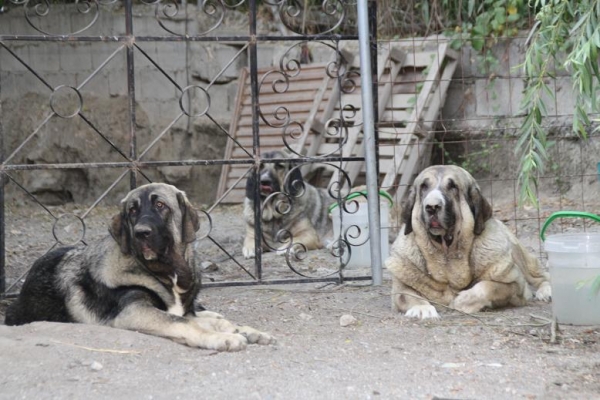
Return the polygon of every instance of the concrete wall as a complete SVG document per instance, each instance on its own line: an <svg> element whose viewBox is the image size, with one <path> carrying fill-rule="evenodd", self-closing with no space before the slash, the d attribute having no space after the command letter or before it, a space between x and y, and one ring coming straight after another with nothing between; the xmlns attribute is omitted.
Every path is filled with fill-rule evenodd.
<svg viewBox="0 0 600 400"><path fill-rule="evenodd" d="M231 116L237 88L237 80L241 68L248 65L247 52L238 53L245 43L223 42L202 43L196 42L139 41L134 55L136 87L136 100L147 115L152 125L171 120L168 116L174 110L179 111L180 92L173 82L182 88L192 84L205 86L214 80L213 87L209 90L211 106L210 111L212 117L227 124ZM5 44L54 87L62 84L78 86L98 69L114 52L118 53L94 77L84 88L85 92L97 97L106 98L127 95L127 69L125 45L120 42L42 42L11 41ZM48 88L35 79L25 66L5 50L0 50L0 76L2 84L1 96L5 99L19 97L28 92L48 94ZM69 33L82 28L91 19L74 12L71 8L53 5L50 14L41 21L32 20L36 26L47 32ZM119 3L112 6L101 6L98 20L80 35L88 36L101 35L106 37L125 35L125 15ZM9 12L0 15L0 35L40 35L27 21L23 7L10 4ZM133 25L136 36L172 36L160 26L156 19L154 6L139 5L134 7ZM191 5L187 7L187 17L182 9L177 18L164 24L170 31L193 35L213 25ZM247 15L229 11L225 20L212 35L247 35ZM293 44L261 43L259 48L258 67L267 67L278 63L281 55ZM321 46L315 46L313 50L314 62L329 60L333 52ZM231 65L225 66L235 58Z"/></svg>

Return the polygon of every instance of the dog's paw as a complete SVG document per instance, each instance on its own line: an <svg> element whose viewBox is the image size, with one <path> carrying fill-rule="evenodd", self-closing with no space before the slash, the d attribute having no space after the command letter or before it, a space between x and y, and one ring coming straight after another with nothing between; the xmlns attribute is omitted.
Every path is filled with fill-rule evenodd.
<svg viewBox="0 0 600 400"><path fill-rule="evenodd" d="M237 333L241 334L247 338L249 344L254 344L265 345L274 344L276 343L276 339L268 333L259 331L255 329L248 326L243 326L238 328Z"/></svg>
<svg viewBox="0 0 600 400"><path fill-rule="evenodd" d="M227 351L231 352L245 350L247 346L248 342L247 338L243 334L227 333L213 333L215 334L210 334L210 336L206 341L205 345L197 346L211 350L223 351Z"/></svg>
<svg viewBox="0 0 600 400"><path fill-rule="evenodd" d="M437 311L434 306L428 304L426 305L420 305L414 306L407 310L408 311L404 314L408 317L422 319L441 319Z"/></svg>
<svg viewBox="0 0 600 400"><path fill-rule="evenodd" d="M243 255L245 259L255 258L255 251L253 247L248 247L244 246L242 250Z"/></svg>
<svg viewBox="0 0 600 400"><path fill-rule="evenodd" d="M543 282L540 286L536 292L535 297L538 300L548 302L551 300L552 294L551 286L549 282Z"/></svg>

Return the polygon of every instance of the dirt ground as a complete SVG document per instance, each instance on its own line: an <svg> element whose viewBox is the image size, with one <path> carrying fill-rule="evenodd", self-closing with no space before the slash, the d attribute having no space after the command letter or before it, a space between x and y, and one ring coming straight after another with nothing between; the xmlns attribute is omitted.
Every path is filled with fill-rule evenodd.
<svg viewBox="0 0 600 400"><path fill-rule="evenodd" d="M600 326L559 326L557 331L551 329L551 305L533 301L527 307L497 310L469 316L444 309L439 321L416 321L390 312L390 278L385 272L383 285L375 288L366 281L349 281L342 285L319 283L205 288L200 295L202 304L210 310L224 314L230 320L270 332L277 338L277 344L266 346L253 345L238 353L221 353L190 348L168 340L116 329L78 324L36 323L19 327L0 326L0 399L81 399L168 399L191 398L306 399L374 399L383 398L422 399L600 399ZM83 216L87 210L77 206L43 209L26 205L8 205L6 212L7 283L18 291L21 276L31 262L55 243L52 233L53 218L66 212ZM241 207L235 206L213 211L211 237L197 243L198 253L207 263L204 282L248 280L247 275L216 246L215 242L235 256L239 264L253 273L253 261L241 258L242 227L239 221ZM337 269L326 251L314 251L294 267L308 276L324 276ZM85 241L106 234L106 224L117 208L103 207L90 211L85 219ZM269 252L264 258L265 280L298 277L287 268L283 258ZM519 230L531 249L537 251L537 221L524 221ZM81 231L78 220L66 220L65 226L55 229L58 237L77 238ZM0 300L0 322L10 300ZM347 319L354 322L344 327L340 322ZM369 271L357 270L349 273L360 275Z"/></svg>

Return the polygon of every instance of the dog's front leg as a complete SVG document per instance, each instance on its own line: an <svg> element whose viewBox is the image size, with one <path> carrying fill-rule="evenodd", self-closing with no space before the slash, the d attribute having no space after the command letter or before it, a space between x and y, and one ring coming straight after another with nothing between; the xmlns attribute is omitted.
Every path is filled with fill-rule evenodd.
<svg viewBox="0 0 600 400"><path fill-rule="evenodd" d="M527 300L524 296L520 294L519 284L517 282L507 283L488 281L481 281L476 284L470 289L460 292L449 306L455 309L467 313L474 313L482 310L485 308L495 308L509 305L518 306L525 305Z"/></svg>
<svg viewBox="0 0 600 400"><path fill-rule="evenodd" d="M227 320L222 315L209 311L201 311L195 313L196 317L192 319L202 328L220 332L240 334L247 338L248 343L266 345L275 343L275 339L268 333L259 331L249 326L238 326Z"/></svg>
<svg viewBox="0 0 600 400"><path fill-rule="evenodd" d="M392 310L398 312L402 312L409 317L421 319L439 319L439 315L433 305L432 305L417 292L405 285L394 276L392 276L392 293L391 297L392 301Z"/></svg>
<svg viewBox="0 0 600 400"><path fill-rule="evenodd" d="M419 293L425 298L432 301L447 305L453 300L456 294L450 287L448 283L436 281L432 277L408 260L389 257L385 262L385 266L392 274L395 277L406 286L410 287Z"/></svg>
<svg viewBox="0 0 600 400"><path fill-rule="evenodd" d="M243 335L236 333L215 332L204 328L199 325L192 319L167 313L144 303L137 302L127 305L114 319L111 325L116 328L142 332L151 335L167 338L192 347L222 351L239 351L245 349L248 341Z"/></svg>
<svg viewBox="0 0 600 400"><path fill-rule="evenodd" d="M292 234L292 241L288 241L277 250L277 254L285 256L289 251L291 257L292 256L304 250L306 251L311 250L319 249L323 247L322 243L316 231L312 225L308 220L298 222Z"/></svg>
<svg viewBox="0 0 600 400"><path fill-rule="evenodd" d="M254 227L246 224L246 233L243 246L243 256L247 259L255 257L255 238Z"/></svg>

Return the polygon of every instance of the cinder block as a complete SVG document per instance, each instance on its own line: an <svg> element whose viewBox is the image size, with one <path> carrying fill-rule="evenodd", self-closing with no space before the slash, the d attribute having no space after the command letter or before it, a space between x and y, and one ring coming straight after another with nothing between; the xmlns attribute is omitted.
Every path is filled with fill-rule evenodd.
<svg viewBox="0 0 600 400"><path fill-rule="evenodd" d="M31 62L31 66L37 71L43 71L54 72L60 69L60 46L58 43L48 42L40 42L36 43L32 43L29 50Z"/></svg>
<svg viewBox="0 0 600 400"><path fill-rule="evenodd" d="M122 43L114 43L111 42L107 43L93 43L91 49L92 65L92 69L96 69L103 63L116 51L118 51L108 63L102 68L106 71L126 70L127 50Z"/></svg>
<svg viewBox="0 0 600 400"><path fill-rule="evenodd" d="M145 68L141 71L137 70L135 75L136 83L136 95L139 99L146 98L162 101L176 101L179 97L178 91L171 81L159 71Z"/></svg>
<svg viewBox="0 0 600 400"><path fill-rule="evenodd" d="M267 45L261 44L257 50L257 59L258 57L257 64L258 68L269 67L274 65L275 51L275 47L271 45ZM248 63L250 63L249 56L248 58Z"/></svg>
<svg viewBox="0 0 600 400"><path fill-rule="evenodd" d="M7 13L0 13L0 34L9 35L15 34L11 31L11 30L9 14Z"/></svg>
<svg viewBox="0 0 600 400"><path fill-rule="evenodd" d="M81 88L81 93L86 93L94 97L100 97L98 98L108 99L110 96L109 83L109 79L107 74L98 73L87 82L85 86ZM89 77L87 74L76 74L78 82L77 81L78 86L81 82Z"/></svg>
<svg viewBox="0 0 600 400"><path fill-rule="evenodd" d="M112 97L120 96L124 96L128 95L128 79L126 71L122 71L117 73L113 72L108 75L108 85L109 95Z"/></svg>
<svg viewBox="0 0 600 400"><path fill-rule="evenodd" d="M573 81L568 77L557 77L555 81L550 81L550 88L554 95L556 102L545 93L543 98L546 104L550 105L548 112L549 115L568 115L573 114L576 100L576 92L573 88Z"/></svg>
<svg viewBox="0 0 600 400"><path fill-rule="evenodd" d="M156 50L154 60L160 67L160 68L169 73L186 68L186 50L185 43L181 42L156 42L155 46Z"/></svg>
<svg viewBox="0 0 600 400"><path fill-rule="evenodd" d="M476 79L475 84L475 91L476 117L484 117L510 115L510 103L515 99L512 99L510 88L510 79L497 78L492 80L486 79Z"/></svg>
<svg viewBox="0 0 600 400"><path fill-rule="evenodd" d="M125 17L124 8L117 2L110 4L102 4L100 7L100 11L97 22L85 33L90 35L92 34L110 36L125 35Z"/></svg>
<svg viewBox="0 0 600 400"><path fill-rule="evenodd" d="M73 72L92 71L92 47L90 43L79 43L75 44L67 43L61 43L60 54L60 68L65 71Z"/></svg>
<svg viewBox="0 0 600 400"><path fill-rule="evenodd" d="M20 97L28 93L39 93L43 95L48 95L48 100L52 91L48 88L38 79L32 74L28 72L9 72L3 77L2 84L2 97L6 96L9 97Z"/></svg>
<svg viewBox="0 0 600 400"><path fill-rule="evenodd" d="M75 74L58 70L59 71L53 72L49 72L44 75L44 79L54 88L55 88L61 85L64 85L76 87L77 85L77 75Z"/></svg>
<svg viewBox="0 0 600 400"><path fill-rule="evenodd" d="M238 55L240 47L221 44L192 44L190 51L190 62L191 74L196 78L203 81L210 82L216 78L215 83L224 83L229 82L238 78L240 69L247 64L246 51Z"/></svg>
<svg viewBox="0 0 600 400"><path fill-rule="evenodd" d="M2 61L0 67L4 71L9 71L13 72L26 71L28 70L23 63L31 66L30 47L28 44L21 45L10 43L8 43L7 46L19 59L14 56L7 50L3 48L0 48L0 57Z"/></svg>

